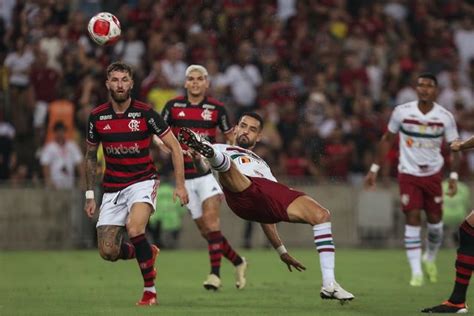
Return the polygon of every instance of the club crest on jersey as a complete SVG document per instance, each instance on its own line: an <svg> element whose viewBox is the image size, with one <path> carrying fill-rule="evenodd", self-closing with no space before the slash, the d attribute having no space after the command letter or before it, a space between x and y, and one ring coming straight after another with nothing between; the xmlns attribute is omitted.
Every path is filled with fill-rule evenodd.
<svg viewBox="0 0 474 316"><path fill-rule="evenodd" d="M201 116L204 120L208 121L212 120L212 112L210 110L206 109L203 112L202 110Z"/></svg>
<svg viewBox="0 0 474 316"><path fill-rule="evenodd" d="M131 112L130 114L129 112L127 116L131 118L136 119L136 118L141 117L141 113L139 112Z"/></svg>
<svg viewBox="0 0 474 316"><path fill-rule="evenodd" d="M137 131L141 130L140 129L139 123L141 123L137 120L133 119L129 122L128 126L132 132Z"/></svg>

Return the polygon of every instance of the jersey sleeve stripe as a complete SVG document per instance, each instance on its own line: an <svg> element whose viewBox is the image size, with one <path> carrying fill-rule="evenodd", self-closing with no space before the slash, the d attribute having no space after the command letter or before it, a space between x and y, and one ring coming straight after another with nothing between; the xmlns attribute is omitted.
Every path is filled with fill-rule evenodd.
<svg viewBox="0 0 474 316"><path fill-rule="evenodd" d="M157 135L161 138L162 138L171 131L171 129L169 126L166 130L159 135Z"/></svg>

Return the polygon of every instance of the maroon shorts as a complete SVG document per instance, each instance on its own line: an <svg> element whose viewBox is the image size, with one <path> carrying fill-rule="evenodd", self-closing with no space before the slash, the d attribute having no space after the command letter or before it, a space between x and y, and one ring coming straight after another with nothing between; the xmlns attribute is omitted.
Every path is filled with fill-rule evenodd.
<svg viewBox="0 0 474 316"><path fill-rule="evenodd" d="M287 210L288 206L297 198L306 194L294 190L284 185L264 178L254 177L248 177L252 182L251 186L242 192L237 193L229 191L225 188L223 189L227 203L233 212L238 216L246 220L264 223L276 223L282 221L289 221Z"/></svg>
<svg viewBox="0 0 474 316"><path fill-rule="evenodd" d="M400 173L398 177L402 210L405 212L418 209L423 210L428 213L437 214L442 214L442 176L440 171L439 173L429 176L421 177Z"/></svg>

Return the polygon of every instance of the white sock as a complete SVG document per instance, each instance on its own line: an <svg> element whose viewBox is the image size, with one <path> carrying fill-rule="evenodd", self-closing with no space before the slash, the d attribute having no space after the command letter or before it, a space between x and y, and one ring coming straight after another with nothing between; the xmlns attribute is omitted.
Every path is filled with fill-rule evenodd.
<svg viewBox="0 0 474 316"><path fill-rule="evenodd" d="M231 163L230 158L226 155L219 151L214 147L214 155L212 158L208 158L211 168L219 172L225 172L229 170L231 165Z"/></svg>
<svg viewBox="0 0 474 316"><path fill-rule="evenodd" d="M335 281L335 275L334 271L335 267L335 246L334 246L331 228L331 222L319 224L313 226L314 241L317 250L319 254L320 264L321 271L322 275L323 286L326 286L330 283Z"/></svg>
<svg viewBox="0 0 474 316"><path fill-rule="evenodd" d="M417 226L405 225L405 245L407 257L411 268L412 275L422 275L421 260L421 240L420 236L421 232L421 227Z"/></svg>
<svg viewBox="0 0 474 316"><path fill-rule="evenodd" d="M435 224L427 223L427 237L426 250L424 255L424 259L431 262L435 260L437 253L442 243L443 237L443 221Z"/></svg>
<svg viewBox="0 0 474 316"><path fill-rule="evenodd" d="M151 286L153 287L144 287L144 292L146 291L154 293L156 293L156 289L155 286Z"/></svg>

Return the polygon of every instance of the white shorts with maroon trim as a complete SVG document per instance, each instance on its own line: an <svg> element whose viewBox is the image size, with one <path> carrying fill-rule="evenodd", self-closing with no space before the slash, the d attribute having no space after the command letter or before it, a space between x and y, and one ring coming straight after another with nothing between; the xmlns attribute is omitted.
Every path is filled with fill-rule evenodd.
<svg viewBox="0 0 474 316"><path fill-rule="evenodd" d="M146 180L133 184L118 192L108 193L104 193L97 224L96 227L107 225L126 226L128 215L134 203L142 202L150 204L154 211L155 207L155 202L157 190L159 186L159 180Z"/></svg>

